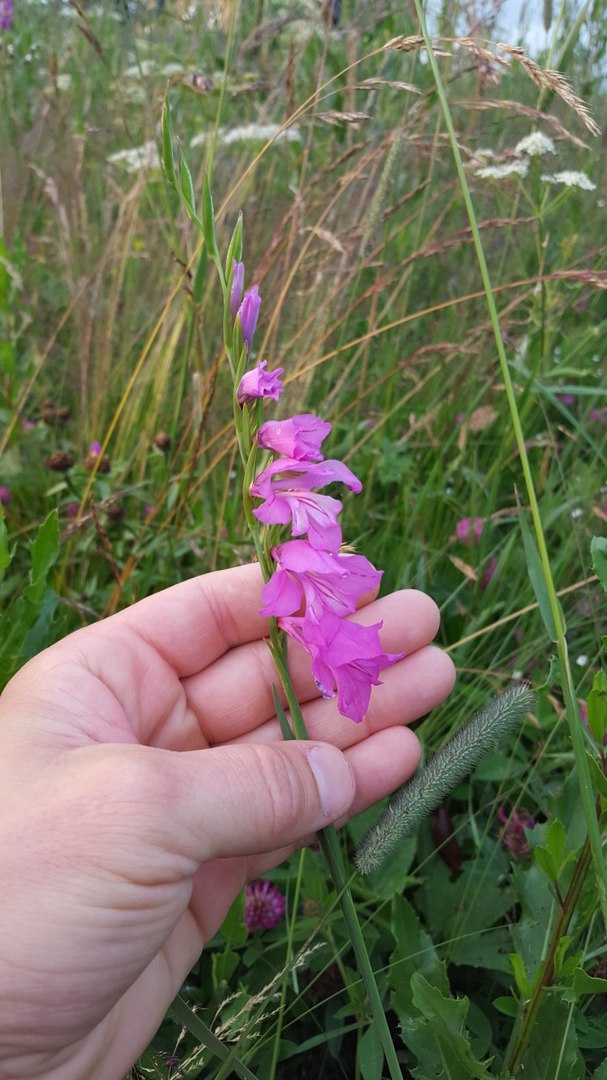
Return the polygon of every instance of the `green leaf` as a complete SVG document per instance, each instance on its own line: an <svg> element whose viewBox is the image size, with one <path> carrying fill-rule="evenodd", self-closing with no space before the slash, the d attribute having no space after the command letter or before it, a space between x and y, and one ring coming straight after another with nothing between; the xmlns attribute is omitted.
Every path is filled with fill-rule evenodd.
<svg viewBox="0 0 607 1080"><path fill-rule="evenodd" d="M587 753L586 757L593 786L600 795L607 799L607 778L596 758L589 753Z"/></svg>
<svg viewBox="0 0 607 1080"><path fill-rule="evenodd" d="M4 573L10 563L11 559L8 543L8 536L3 509L0 504L0 582L4 576Z"/></svg>
<svg viewBox="0 0 607 1080"><path fill-rule="evenodd" d="M517 1016L519 1005L515 998L508 996L499 996L493 1000L493 1005L497 1011L505 1015L513 1018Z"/></svg>
<svg viewBox="0 0 607 1080"><path fill-rule="evenodd" d="M607 993L607 978L594 977L590 975L579 966L575 971L573 977L573 989L576 997L589 993L596 994L603 994Z"/></svg>
<svg viewBox="0 0 607 1080"><path fill-rule="evenodd" d="M240 262L242 261L243 247L243 217L240 211L230 242L226 258L225 275L227 280L232 271L233 260Z"/></svg>
<svg viewBox="0 0 607 1080"><path fill-rule="evenodd" d="M565 829L563 823L557 819L552 819L548 826L546 836L546 847L552 858L556 867L559 872L562 866L565 848Z"/></svg>
<svg viewBox="0 0 607 1080"><path fill-rule="evenodd" d="M571 1022L570 1008L555 996L547 995L538 1014L531 1039L522 1059L519 1075L534 1080L583 1080L585 1074L584 1063L578 1047L575 1024Z"/></svg>
<svg viewBox="0 0 607 1080"><path fill-rule="evenodd" d="M381 1043L374 1024L366 1029L358 1043L357 1056L360 1074L364 1080L382 1080L383 1073L384 1055Z"/></svg>
<svg viewBox="0 0 607 1080"><path fill-rule="evenodd" d="M604 590L607 591L607 538L601 537L594 537L591 542L591 555L593 568Z"/></svg>
<svg viewBox="0 0 607 1080"><path fill-rule="evenodd" d="M428 1080L439 1077L449 1080L489 1080L490 1074L486 1065L476 1058L471 1049L469 1034L464 1026L469 1006L467 998L454 999L444 995L418 972L411 979L414 1006L421 1012L421 1017L403 1021L401 1025L404 1040L409 1049L417 1056L418 1063L411 1073L418 1080Z"/></svg>
<svg viewBox="0 0 607 1080"><path fill-rule="evenodd" d="M286 715L277 693L276 685L273 682L272 686L273 702L280 725L283 738L286 741L295 739L295 736L289 725Z"/></svg>
<svg viewBox="0 0 607 1080"><path fill-rule="evenodd" d="M594 676L592 688L587 699L587 716L590 729L597 743L602 744L607 727L607 677L604 671L600 671Z"/></svg>
<svg viewBox="0 0 607 1080"><path fill-rule="evenodd" d="M208 179L208 175L203 178L202 201L202 216L203 232L207 248L212 258L218 258L219 254L216 237L214 211L212 197Z"/></svg>
<svg viewBox="0 0 607 1080"><path fill-rule="evenodd" d="M200 224L200 220L196 212L196 199L192 175L185 157L180 152L180 186L183 199L188 214L193 221Z"/></svg>
<svg viewBox="0 0 607 1080"><path fill-rule="evenodd" d="M170 183L177 189L177 180L172 142L172 123L168 96L165 96L163 104L161 117L162 137L162 160L165 173Z"/></svg>
<svg viewBox="0 0 607 1080"><path fill-rule="evenodd" d="M55 508L41 525L35 538L31 545L31 559L30 586L37 589L45 583L49 572L56 560L59 552L59 526L58 513Z"/></svg>
<svg viewBox="0 0 607 1080"><path fill-rule="evenodd" d="M523 998L527 999L531 996L532 988L526 972L524 961L518 953L513 953L509 957L516 985Z"/></svg>
<svg viewBox="0 0 607 1080"><path fill-rule="evenodd" d="M238 953L227 948L220 952L214 952L212 956L212 974L213 986L216 993L223 993L226 985L230 980L239 963L240 958Z"/></svg>
<svg viewBox="0 0 607 1080"><path fill-rule="evenodd" d="M529 528L521 508L519 506L519 519L529 578L534 592L545 628L552 642L556 642L558 637L551 607L548 590L536 541Z"/></svg>

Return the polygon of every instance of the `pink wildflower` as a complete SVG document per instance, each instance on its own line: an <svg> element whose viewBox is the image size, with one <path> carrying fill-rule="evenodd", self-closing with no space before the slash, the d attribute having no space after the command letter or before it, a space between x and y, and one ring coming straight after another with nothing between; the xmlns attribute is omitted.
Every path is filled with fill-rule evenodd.
<svg viewBox="0 0 607 1080"><path fill-rule="evenodd" d="M258 443L261 447L300 461L322 460L320 446L331 430L332 425L311 414L299 414L282 421L267 421L260 426L258 433Z"/></svg>
<svg viewBox="0 0 607 1080"><path fill-rule="evenodd" d="M458 540L468 546L477 546L480 542L485 522L484 518L476 516L474 519L468 517L459 521L456 526L456 535Z"/></svg>
<svg viewBox="0 0 607 1080"><path fill-rule="evenodd" d="M237 314L241 303L244 284L244 271L245 273L244 263L233 260L233 269L232 282L230 296L230 313L231 321L233 324Z"/></svg>
<svg viewBox="0 0 607 1080"><path fill-rule="evenodd" d="M266 879L255 881L246 885L244 919L247 930L251 933L258 930L271 929L278 925L284 917L285 911L285 899L277 888Z"/></svg>
<svg viewBox="0 0 607 1080"><path fill-rule="evenodd" d="M272 549L272 555L279 567L263 590L264 607L261 611L261 615L278 617L291 615L298 611L305 597L306 604L306 617L320 622L328 610L341 617L355 612L357 600L366 593L374 592L379 585L382 576L364 556L335 554L315 549L309 542L302 540L293 540Z"/></svg>
<svg viewBox="0 0 607 1080"><path fill-rule="evenodd" d="M591 408L587 415L588 422L599 424L603 426L607 424L607 407Z"/></svg>
<svg viewBox="0 0 607 1080"><path fill-rule="evenodd" d="M95 440L90 444L89 451L89 455L97 457L101 452L102 447L99 441Z"/></svg>
<svg viewBox="0 0 607 1080"><path fill-rule="evenodd" d="M265 371L268 362L264 360L258 362L255 368L244 373L237 390L237 402L242 406L261 398L271 398L277 402L283 389L280 377L283 373L283 368L278 368L270 372Z"/></svg>
<svg viewBox="0 0 607 1080"><path fill-rule="evenodd" d="M0 503L5 507L12 501L13 497L12 491L8 486L4 485L0 485Z"/></svg>
<svg viewBox="0 0 607 1080"><path fill-rule="evenodd" d="M306 534L312 547L337 553L342 539L341 528L336 520L343 506L340 501L329 496L313 493L311 488L321 488L334 481L342 482L355 491L360 491L362 487L357 477L340 461L330 460L314 463L301 462L291 458L279 458L272 462L256 479L251 487L251 494L265 501L252 512L257 519L267 524L287 524L292 521L292 535L296 537Z"/></svg>
<svg viewBox="0 0 607 1080"><path fill-rule="evenodd" d="M362 722L368 709L372 685L381 685L378 672L403 658L404 654L388 654L383 651L379 635L382 623L366 626L345 620L326 610L319 622L307 618L291 617L279 619L279 626L300 643L312 657L312 673L318 688L324 697L333 697L337 688L339 713L357 723Z"/></svg>
<svg viewBox="0 0 607 1080"><path fill-rule="evenodd" d="M525 834L525 829L532 830L535 826L536 822L532 815L524 807L519 810L514 809L507 815L504 809L500 808L497 815L498 820L502 823L502 827L499 831L499 838L502 844L508 851L514 861L520 861L530 857L530 850L529 843Z"/></svg>
<svg viewBox="0 0 607 1080"><path fill-rule="evenodd" d="M237 311L237 316L240 326L243 340L248 350L256 328L261 302L261 297L259 293L259 287L255 284L251 289L246 291L243 299Z"/></svg>

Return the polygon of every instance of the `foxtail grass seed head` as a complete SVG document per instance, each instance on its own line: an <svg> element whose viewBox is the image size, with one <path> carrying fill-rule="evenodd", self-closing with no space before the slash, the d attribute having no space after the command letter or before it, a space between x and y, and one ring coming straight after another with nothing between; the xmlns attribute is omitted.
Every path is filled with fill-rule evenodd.
<svg viewBox="0 0 607 1080"><path fill-rule="evenodd" d="M366 874L378 869L396 850L401 840L415 832L421 823L468 774L472 772L483 756L520 723L535 702L535 694L527 683L519 683L509 688L482 708L449 740L433 756L392 799L375 824L363 839L356 852L355 861L360 872Z"/></svg>

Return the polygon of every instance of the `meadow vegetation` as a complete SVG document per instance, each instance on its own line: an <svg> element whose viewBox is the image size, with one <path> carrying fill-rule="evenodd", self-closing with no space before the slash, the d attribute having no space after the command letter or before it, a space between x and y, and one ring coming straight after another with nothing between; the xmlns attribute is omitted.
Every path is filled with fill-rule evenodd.
<svg viewBox="0 0 607 1080"><path fill-rule="evenodd" d="M343 0L339 21L317 0L166 4L163 9L18 0L12 29L0 33L0 492L6 525L0 533L1 683L29 657L58 637L182 579L255 557L243 516L219 288L204 245L161 167L160 118L165 94L199 194L205 174L212 177L219 245L224 253L240 210L245 218L247 284L258 283L263 300L254 350L285 370L289 412L315 412L332 421L331 450L363 479L363 493L344 502L344 535L384 573L382 591L409 586L429 591L442 609L440 640L458 666L456 691L418 729L428 755L495 693L523 678L538 690L537 702L513 738L492 751L382 869L350 881L404 1074L420 1080L519 1076L542 1080L607 1080L607 950L596 848L588 838L588 804L602 835L606 825L604 627L607 522L606 231L604 140L607 21L601 3L545 5L546 48L529 58L495 3L477 11L445 3L432 25L434 47L465 173L464 187L413 3ZM383 1059L332 887L317 851L305 850L270 876L286 900L286 916L272 929L248 929L242 897L205 953L133 1077L225 1077L238 1062L264 1080L285 1076L382 1080ZM464 194L467 185L491 278L515 409L500 361ZM521 448L529 464L552 574L566 624L566 644L523 473ZM227 1064L200 1044L197 1016L203 1017L230 1050ZM378 813L374 810L344 829L343 850L350 853Z"/></svg>

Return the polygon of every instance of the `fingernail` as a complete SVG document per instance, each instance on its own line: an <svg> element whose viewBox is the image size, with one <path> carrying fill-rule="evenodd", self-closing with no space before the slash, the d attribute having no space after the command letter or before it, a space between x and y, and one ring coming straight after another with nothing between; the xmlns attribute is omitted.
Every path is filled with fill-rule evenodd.
<svg viewBox="0 0 607 1080"><path fill-rule="evenodd" d="M308 762L316 780L322 808L327 818L334 820L346 812L352 802L355 791L354 776L343 754L337 748L330 746L315 746L307 752Z"/></svg>

